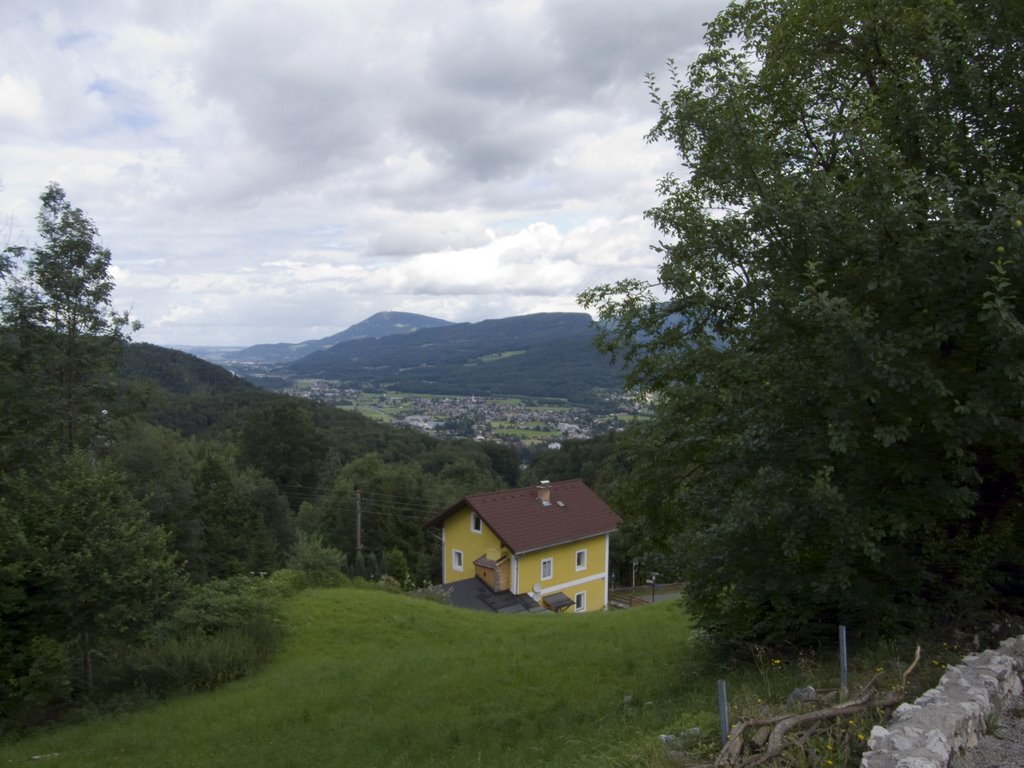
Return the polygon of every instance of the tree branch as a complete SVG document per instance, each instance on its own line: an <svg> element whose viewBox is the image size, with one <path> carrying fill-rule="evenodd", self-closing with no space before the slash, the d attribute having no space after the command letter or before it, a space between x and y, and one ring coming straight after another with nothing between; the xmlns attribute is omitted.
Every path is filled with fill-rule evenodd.
<svg viewBox="0 0 1024 768"><path fill-rule="evenodd" d="M878 708L885 709L895 706L905 699L907 679L920 661L921 650L918 644L912 663L902 672L900 687L879 695L874 690L877 674L865 685L856 697L845 703L796 715L788 714L773 718L746 720L735 725L732 729L727 742L713 763L714 768L753 768L777 757L787 748L785 741L787 734L795 729L806 727L815 728L823 721L846 717L852 714ZM771 727L766 740L761 730L749 741L741 737L748 729ZM765 746L760 753L744 756L743 749L752 744L756 747ZM805 733L802 740L806 740L810 733Z"/></svg>

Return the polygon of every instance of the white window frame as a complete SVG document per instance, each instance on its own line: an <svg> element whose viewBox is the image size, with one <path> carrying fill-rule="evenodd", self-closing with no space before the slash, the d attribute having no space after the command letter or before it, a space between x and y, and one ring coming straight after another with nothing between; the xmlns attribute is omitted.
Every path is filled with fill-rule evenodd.
<svg viewBox="0 0 1024 768"><path fill-rule="evenodd" d="M463 572L464 568L464 556L462 550L452 549L452 570L458 572Z"/></svg>
<svg viewBox="0 0 1024 768"><path fill-rule="evenodd" d="M577 613L586 612L586 591L576 593L574 598L575 604L575 612Z"/></svg>
<svg viewBox="0 0 1024 768"><path fill-rule="evenodd" d="M576 565L575 570L580 571L586 570L587 566L587 549L576 550L575 561Z"/></svg>
<svg viewBox="0 0 1024 768"><path fill-rule="evenodd" d="M551 580L553 577L553 558L548 557L541 560L540 567L540 576L542 581ZM547 571L547 575L545 575L545 570Z"/></svg>
<svg viewBox="0 0 1024 768"><path fill-rule="evenodd" d="M483 525L482 520L478 514L474 511L471 511L470 520L470 528L471 532L479 534L483 532Z"/></svg>

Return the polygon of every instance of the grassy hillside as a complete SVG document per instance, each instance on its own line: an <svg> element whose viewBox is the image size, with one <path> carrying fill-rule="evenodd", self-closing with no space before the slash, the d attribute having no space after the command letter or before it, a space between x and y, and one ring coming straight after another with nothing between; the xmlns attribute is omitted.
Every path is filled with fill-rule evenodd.
<svg viewBox="0 0 1024 768"><path fill-rule="evenodd" d="M306 592L292 598L286 608L287 641L281 655L261 674L207 694L179 698L140 712L60 728L0 748L0 765L22 765L34 755L51 755L46 765L67 766L282 767L320 765L373 766L548 766L641 764L654 747L651 734L671 726L681 711L707 711L709 730L714 728L714 689L700 682L701 664L692 651L685 620L676 606L661 604L637 610L576 616L500 616L454 609L439 604L381 592L343 589Z"/></svg>

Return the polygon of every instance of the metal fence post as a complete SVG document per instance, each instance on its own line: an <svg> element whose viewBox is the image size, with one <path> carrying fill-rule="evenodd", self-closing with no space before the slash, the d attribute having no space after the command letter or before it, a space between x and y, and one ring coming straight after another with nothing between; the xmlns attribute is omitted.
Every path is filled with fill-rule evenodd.
<svg viewBox="0 0 1024 768"><path fill-rule="evenodd" d="M719 711L721 744L725 745L728 740L730 730L728 712L726 685L725 680L719 679L717 683Z"/></svg>
<svg viewBox="0 0 1024 768"><path fill-rule="evenodd" d="M839 644L840 678L840 700L845 700L847 694L848 680L848 670L847 647L846 629L845 625L839 625Z"/></svg>

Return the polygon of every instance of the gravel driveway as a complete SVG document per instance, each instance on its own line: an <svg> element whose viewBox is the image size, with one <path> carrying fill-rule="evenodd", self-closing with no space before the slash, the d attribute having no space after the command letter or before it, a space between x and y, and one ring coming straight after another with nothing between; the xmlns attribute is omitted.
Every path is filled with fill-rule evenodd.
<svg viewBox="0 0 1024 768"><path fill-rule="evenodd" d="M1024 768L1024 697L1019 697L1007 705L998 719L998 724L993 733L982 737L977 746L954 758L950 764L951 768Z"/></svg>

